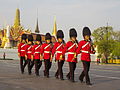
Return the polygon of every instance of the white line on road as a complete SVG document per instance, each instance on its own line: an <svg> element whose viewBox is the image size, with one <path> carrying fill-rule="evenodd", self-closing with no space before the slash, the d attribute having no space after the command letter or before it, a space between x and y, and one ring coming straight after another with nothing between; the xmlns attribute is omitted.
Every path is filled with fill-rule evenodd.
<svg viewBox="0 0 120 90"><path fill-rule="evenodd" d="M95 74L90 74L93 76L97 77L101 77L113 79L119 79L120 81L120 78L118 77L112 77L99 75Z"/></svg>
<svg viewBox="0 0 120 90"><path fill-rule="evenodd" d="M120 71L116 71L110 70L98 69L91 69L89 70L101 71L105 71L110 72L113 71L111 72L116 72L120 73ZM75 68L78 69L84 69L82 68ZM67 68L69 67L65 67L63 68Z"/></svg>

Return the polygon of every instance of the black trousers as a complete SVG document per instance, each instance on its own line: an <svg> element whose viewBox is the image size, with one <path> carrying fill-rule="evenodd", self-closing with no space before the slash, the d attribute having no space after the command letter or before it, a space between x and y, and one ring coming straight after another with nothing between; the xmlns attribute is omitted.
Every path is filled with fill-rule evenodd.
<svg viewBox="0 0 120 90"><path fill-rule="evenodd" d="M74 81L74 72L76 68L76 63L74 62L69 62L69 70L70 70L68 74L67 73L67 77L71 80Z"/></svg>
<svg viewBox="0 0 120 90"><path fill-rule="evenodd" d="M55 72L55 77L56 75L58 77L60 74L60 78L63 79L63 72L62 68L64 63L64 60L58 60L58 68L56 74Z"/></svg>
<svg viewBox="0 0 120 90"><path fill-rule="evenodd" d="M31 62L31 67L30 65L31 69L31 71L34 65L35 60L34 60L32 61Z"/></svg>
<svg viewBox="0 0 120 90"><path fill-rule="evenodd" d="M31 59L27 59L28 69L28 74L31 74Z"/></svg>
<svg viewBox="0 0 120 90"><path fill-rule="evenodd" d="M39 60L41 59L36 59L34 60L35 68L35 73L38 77L39 73L39 70L42 65L42 61Z"/></svg>
<svg viewBox="0 0 120 90"><path fill-rule="evenodd" d="M24 69L27 64L27 60L25 60L25 57L21 56L20 59L20 65L21 73L24 73Z"/></svg>
<svg viewBox="0 0 120 90"><path fill-rule="evenodd" d="M86 82L86 83L90 83L89 72L90 66L90 62L86 61L82 61L83 65L83 70L79 78L82 82L85 76Z"/></svg>
<svg viewBox="0 0 120 90"><path fill-rule="evenodd" d="M45 59L44 62L45 68L44 72L44 76L50 77L49 76L49 71L51 67L52 63L51 64L50 59Z"/></svg>

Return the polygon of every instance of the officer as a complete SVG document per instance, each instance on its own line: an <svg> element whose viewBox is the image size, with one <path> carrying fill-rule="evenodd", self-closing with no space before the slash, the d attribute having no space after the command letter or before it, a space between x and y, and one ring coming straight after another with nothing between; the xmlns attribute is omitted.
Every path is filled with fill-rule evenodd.
<svg viewBox="0 0 120 90"><path fill-rule="evenodd" d="M79 79L81 82L82 83L85 76L86 81L86 85L92 85L90 81L89 75L90 63L91 61L90 56L91 52L93 55L95 52L94 47L92 45L90 35L91 37L91 32L89 28L88 27L84 27L83 30L83 34L84 40L82 40L79 42L78 49L76 51L77 55L79 53L81 53L81 60L83 64L83 70L80 76L79 75Z"/></svg>
<svg viewBox="0 0 120 90"><path fill-rule="evenodd" d="M65 60L65 55L62 54L62 50L64 49L65 45L65 43L63 39L64 38L64 34L62 30L58 30L57 33L56 38L57 36L57 42L55 43L53 48L52 51L53 57L55 54L55 59L58 63L58 67L57 71L55 75L55 76L57 79L59 75L60 77L61 78L59 79L64 80L63 77L63 72L62 68Z"/></svg>
<svg viewBox="0 0 120 90"><path fill-rule="evenodd" d="M18 55L20 58L20 65L21 73L23 74L24 73L24 69L27 64L27 60L25 59L26 49L26 43L27 35L26 34L22 34L21 39L21 41L19 45L18 46Z"/></svg>
<svg viewBox="0 0 120 90"><path fill-rule="evenodd" d="M52 47L53 49L52 40L51 42L52 37L51 37L50 33L46 33L45 38L45 42L46 43L42 44L41 51L44 61L45 68L44 73L44 77L45 75L48 79L49 77L49 71L51 67L52 61Z"/></svg>
<svg viewBox="0 0 120 90"><path fill-rule="evenodd" d="M31 60L32 52L33 40L33 36L32 35L28 35L28 42L26 46L26 56L25 54L28 65L28 74L31 75Z"/></svg>
<svg viewBox="0 0 120 90"><path fill-rule="evenodd" d="M33 62L31 66L31 69L35 63L35 72L36 76L39 76L39 70L42 64L41 53L41 44L42 46L41 36L42 35L38 34L36 36L36 41L34 46L33 47L32 51L33 57L32 55L33 61Z"/></svg>
<svg viewBox="0 0 120 90"><path fill-rule="evenodd" d="M76 38L77 38L77 33L75 29L73 28L71 28L69 32L70 37L70 41L67 42L63 51L63 53L67 52L68 54L67 61L69 64L69 72L66 77L72 82L76 82L74 80L74 72L76 68L77 59L76 54L76 50L78 46L78 42Z"/></svg>

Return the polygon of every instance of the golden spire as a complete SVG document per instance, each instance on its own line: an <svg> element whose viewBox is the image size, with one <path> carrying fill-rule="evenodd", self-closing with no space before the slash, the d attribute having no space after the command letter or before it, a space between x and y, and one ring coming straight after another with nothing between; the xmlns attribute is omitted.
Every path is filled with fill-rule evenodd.
<svg viewBox="0 0 120 90"><path fill-rule="evenodd" d="M14 22L14 27L16 27L20 26L20 11L17 7L16 12L16 14Z"/></svg>
<svg viewBox="0 0 120 90"><path fill-rule="evenodd" d="M54 25L52 35L55 36L56 36L57 32L57 27L56 20L56 16L54 19Z"/></svg>

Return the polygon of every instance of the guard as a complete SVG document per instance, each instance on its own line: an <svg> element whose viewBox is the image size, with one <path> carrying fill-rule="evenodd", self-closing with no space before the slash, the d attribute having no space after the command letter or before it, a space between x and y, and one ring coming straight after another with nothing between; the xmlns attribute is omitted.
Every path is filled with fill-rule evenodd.
<svg viewBox="0 0 120 90"><path fill-rule="evenodd" d="M28 35L28 42L26 46L26 57L28 65L28 74L31 75L31 60L32 52L33 40L33 36L32 35Z"/></svg>
<svg viewBox="0 0 120 90"><path fill-rule="evenodd" d="M77 33L75 29L73 28L71 28L69 32L70 37L70 41L67 42L64 50L63 49L63 53L67 52L68 54L67 62L69 62L69 70L70 70L66 77L72 82L76 82L74 80L74 72L76 68L77 59L76 54L76 50L78 46L78 42L76 38L77 38Z"/></svg>
<svg viewBox="0 0 120 90"><path fill-rule="evenodd" d="M44 77L45 75L48 79L49 77L49 71L51 67L52 61L52 53L51 55L52 51L52 47L53 47L51 39L53 38L51 37L50 33L46 33L45 38L45 43L42 45L41 50L41 51L44 61L45 68L44 73Z"/></svg>
<svg viewBox="0 0 120 90"><path fill-rule="evenodd" d="M83 65L83 70L80 76L79 75L79 79L81 82L82 83L85 76L86 81L86 85L92 85L90 81L89 75L90 63L91 61L90 56L91 52L93 55L95 52L93 45L92 46L90 35L91 37L91 32L89 28L88 27L84 27L83 30L83 34L84 40L80 41L79 44L78 49L76 51L77 55L79 53L81 53L81 58Z"/></svg>
<svg viewBox="0 0 120 90"><path fill-rule="evenodd" d="M24 69L27 64L27 60L25 59L26 49L26 43L27 35L26 34L22 34L21 41L19 45L18 46L18 55L20 58L20 63L21 73L23 74L24 73Z"/></svg>
<svg viewBox="0 0 120 90"><path fill-rule="evenodd" d="M62 50L64 49L65 45L65 43L63 39L64 38L64 34L62 30L58 30L57 33L56 37L57 35L57 41L59 41L55 43L53 48L52 51L53 57L55 54L55 59L58 63L58 67L57 71L55 75L55 76L57 79L60 74L60 79L63 80L64 80L63 77L63 72L62 68L65 60L65 55L62 54Z"/></svg>
<svg viewBox="0 0 120 90"><path fill-rule="evenodd" d="M32 55L33 59L33 63L31 67L32 68L35 63L35 72L36 76L39 76L39 70L42 64L41 55L41 44L42 46L41 35L39 34L37 34L36 39L35 45L33 47L32 51L33 57Z"/></svg>

